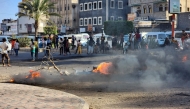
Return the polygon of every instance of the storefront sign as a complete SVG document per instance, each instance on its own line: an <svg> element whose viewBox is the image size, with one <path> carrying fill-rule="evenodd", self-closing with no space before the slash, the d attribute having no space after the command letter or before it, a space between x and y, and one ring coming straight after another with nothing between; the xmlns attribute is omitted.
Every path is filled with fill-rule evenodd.
<svg viewBox="0 0 190 109"><path fill-rule="evenodd" d="M169 13L173 14L180 13L180 0L169 0Z"/></svg>
<svg viewBox="0 0 190 109"><path fill-rule="evenodd" d="M135 28L136 27L151 27L152 25L152 21L140 21L136 23L134 23Z"/></svg>
<svg viewBox="0 0 190 109"><path fill-rule="evenodd" d="M148 21L149 20L148 17L137 17L133 20L136 21Z"/></svg>
<svg viewBox="0 0 190 109"><path fill-rule="evenodd" d="M134 13L130 13L132 14L128 14L128 19L126 20L130 21L134 21L135 17L136 19L136 14Z"/></svg>

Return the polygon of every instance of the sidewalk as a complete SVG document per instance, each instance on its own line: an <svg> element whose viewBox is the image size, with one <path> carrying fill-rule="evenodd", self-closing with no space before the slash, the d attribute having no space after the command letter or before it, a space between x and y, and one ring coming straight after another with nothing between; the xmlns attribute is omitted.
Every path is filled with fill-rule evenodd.
<svg viewBox="0 0 190 109"><path fill-rule="evenodd" d="M61 91L50 89L33 86L17 84L14 84L0 83L0 109L89 109L89 105L81 98L72 94L71 94Z"/></svg>

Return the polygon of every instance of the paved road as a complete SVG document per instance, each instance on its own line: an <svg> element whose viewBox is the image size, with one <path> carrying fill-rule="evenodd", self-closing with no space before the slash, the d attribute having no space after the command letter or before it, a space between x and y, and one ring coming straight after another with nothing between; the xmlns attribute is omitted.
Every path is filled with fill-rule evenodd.
<svg viewBox="0 0 190 109"><path fill-rule="evenodd" d="M77 96L67 93L60 91L44 88L26 85L16 84L4 83L0 83L0 109L89 109L89 105L81 98ZM29 67L28 67L21 65L22 61L26 61L25 64L27 64L27 61L31 61L30 52L21 50L18 57L14 56L15 55L10 55L11 61L15 64L11 67L4 67L0 66L0 82L6 82L11 79L12 75L18 74L22 72L27 72L28 74ZM58 59L77 58L89 56L87 54L75 55L76 54L66 56L60 55L56 52L57 53L53 53L53 57ZM39 53L39 59L36 61L41 61L41 59L44 55L43 53Z"/></svg>
<svg viewBox="0 0 190 109"><path fill-rule="evenodd" d="M51 89L44 88L32 86L15 84L0 83L0 109L89 109L89 105L81 98L80 98L77 96L64 92Z"/></svg>

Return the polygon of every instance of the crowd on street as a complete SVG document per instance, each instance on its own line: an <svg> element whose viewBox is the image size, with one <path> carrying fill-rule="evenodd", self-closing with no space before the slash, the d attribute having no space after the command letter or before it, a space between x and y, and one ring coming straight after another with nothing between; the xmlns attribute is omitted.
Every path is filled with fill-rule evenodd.
<svg viewBox="0 0 190 109"><path fill-rule="evenodd" d="M82 46L81 42L80 40L76 40L76 38L73 34L70 42L67 37L61 38L56 35L54 38L48 37L43 37L42 36L40 48L38 41L33 41L35 40L31 39L29 47L30 47L31 58L33 62L34 61L38 58L39 48L43 49L44 56L50 56L50 54L53 50L57 50L57 53L59 50L59 55L71 55L71 50L74 51L73 54L82 54L82 49L86 49L86 53L90 55L91 54L106 53L111 49L110 44L106 41L104 36L101 37L96 39L96 41L95 42L92 36L88 37L86 46ZM141 33L137 31L134 35L132 32L129 34L129 38L127 42L124 42L124 36L122 33L119 38L114 37L112 40L112 49L114 50L119 49L123 51L123 54L126 54L128 50L148 49L149 49L149 45L140 34ZM0 45L2 58L2 62L3 66L6 66L5 61L6 58L7 62L7 66L11 66L10 64L10 60L9 55L14 55L17 57L19 54L20 45L18 39L13 39L10 41L12 46L11 51L8 51L8 46L4 37L3 39L3 43ZM179 42L173 37L172 36L171 40L167 37L166 36L163 47L164 46L172 46L175 48L179 48ZM182 34L181 41L184 48L187 47L184 45L187 45L186 41L189 37L189 35L183 30L182 29Z"/></svg>

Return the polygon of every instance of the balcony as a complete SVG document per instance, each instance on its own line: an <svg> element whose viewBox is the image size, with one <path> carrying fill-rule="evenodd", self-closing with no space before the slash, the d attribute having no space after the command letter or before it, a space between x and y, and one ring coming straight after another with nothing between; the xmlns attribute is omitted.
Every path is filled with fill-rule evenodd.
<svg viewBox="0 0 190 109"><path fill-rule="evenodd" d="M161 3L168 2L168 0L147 0L149 1L141 0L138 1L132 0L129 1L129 6L141 6L142 4L151 3Z"/></svg>

